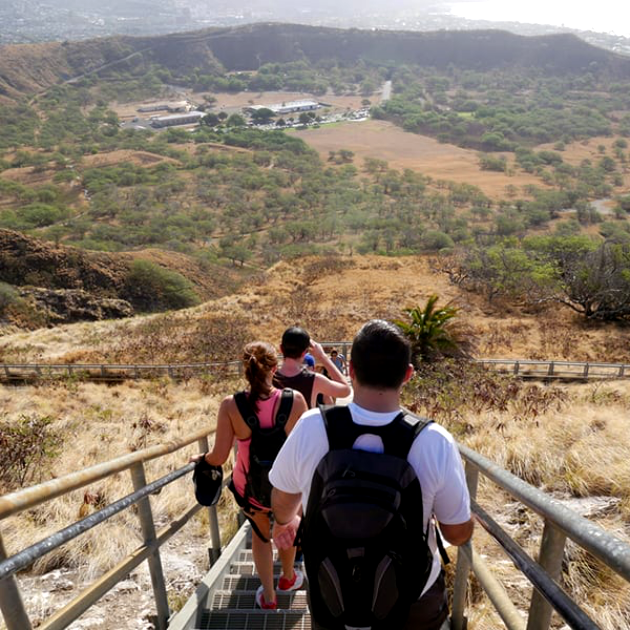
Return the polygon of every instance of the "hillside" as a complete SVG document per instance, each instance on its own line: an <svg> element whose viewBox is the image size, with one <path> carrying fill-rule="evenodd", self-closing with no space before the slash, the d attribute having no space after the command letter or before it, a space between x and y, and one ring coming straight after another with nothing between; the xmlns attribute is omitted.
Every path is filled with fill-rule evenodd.
<svg viewBox="0 0 630 630"><path fill-rule="evenodd" d="M183 71L193 68L218 71L256 70L263 63L307 60L313 63L333 58L343 63L362 61L392 64L416 64L443 69L450 66L479 70L510 67L535 67L550 75L592 71L620 78L630 77L630 59L597 48L572 35L564 34L534 37L524 37L500 31L436 32L412 32L347 30L284 24L257 24L234 28L223 28L153 37L116 37L85 41L27 45L9 45L0 47L0 98L14 100L46 89L57 83L97 71L104 74L108 69L127 70L155 62L173 71Z"/></svg>
<svg viewBox="0 0 630 630"><path fill-rule="evenodd" d="M183 254L153 250L144 250L132 253L109 253L91 252L69 247L58 246L9 230L0 230L0 265L2 281L13 286L42 317L36 318L39 324L63 323L81 320L127 317L138 311L154 310L155 287L149 282L132 282L135 260L147 261L150 265L175 272L188 282L201 299L216 298L232 290L237 281L237 276L228 269L223 269L218 273ZM29 324L29 308L7 308L5 315L11 321Z"/></svg>
<svg viewBox="0 0 630 630"><path fill-rule="evenodd" d="M614 324L588 324L566 309L556 307L536 313L527 313L500 300L490 304L480 296L465 292L450 283L446 275L432 272L430 258L421 256L407 257L354 256L312 257L279 263L239 290L190 309L158 315L136 317L116 322L81 323L6 335L0 338L0 362L65 362L158 363L234 359L243 344L252 339L263 339L278 343L285 326L298 322L307 327L317 340L350 340L365 320L375 317L394 319L400 317L404 308L421 304L433 293L440 295L440 303L449 302L460 307L460 323L472 341L475 356L589 361L630 362L626 327Z"/></svg>

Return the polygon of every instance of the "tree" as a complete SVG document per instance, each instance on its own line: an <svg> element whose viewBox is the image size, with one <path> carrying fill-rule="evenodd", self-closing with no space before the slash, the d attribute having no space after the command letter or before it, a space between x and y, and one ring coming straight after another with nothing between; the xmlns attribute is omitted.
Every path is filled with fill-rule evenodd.
<svg viewBox="0 0 630 630"><path fill-rule="evenodd" d="M271 109L267 108L261 108L253 111L251 115L251 119L253 123L258 125L267 124L271 122L275 115Z"/></svg>
<svg viewBox="0 0 630 630"><path fill-rule="evenodd" d="M240 114L234 113L229 116L226 121L226 125L229 127L242 127L246 126L246 122L244 117ZM221 117L219 113L219 118Z"/></svg>
<svg viewBox="0 0 630 630"><path fill-rule="evenodd" d="M461 334L453 324L459 309L449 305L437 308L438 296L434 294L429 297L424 308L418 306L404 310L408 320L396 320L395 322L410 341L412 346L412 358L414 365L418 366L422 361L432 361L446 357L467 357L470 344L465 342Z"/></svg>

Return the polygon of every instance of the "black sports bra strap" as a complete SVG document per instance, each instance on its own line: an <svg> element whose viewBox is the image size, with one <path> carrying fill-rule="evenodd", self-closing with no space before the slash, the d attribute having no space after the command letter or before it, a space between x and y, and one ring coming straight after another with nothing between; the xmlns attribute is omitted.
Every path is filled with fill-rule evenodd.
<svg viewBox="0 0 630 630"><path fill-rule="evenodd" d="M259 429L260 425L258 417L250 404L245 391L235 393L233 397L239 412L243 419L250 429L255 430Z"/></svg>
<svg viewBox="0 0 630 630"><path fill-rule="evenodd" d="M293 390L289 388L284 388L282 391L278 408L275 418L275 426L283 427L288 423L293 405Z"/></svg>

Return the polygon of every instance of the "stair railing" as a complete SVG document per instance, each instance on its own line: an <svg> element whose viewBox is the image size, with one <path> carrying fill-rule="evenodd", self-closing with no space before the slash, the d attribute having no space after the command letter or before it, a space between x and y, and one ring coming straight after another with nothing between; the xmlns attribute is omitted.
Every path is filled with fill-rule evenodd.
<svg viewBox="0 0 630 630"><path fill-rule="evenodd" d="M509 630L548 630L554 609L573 630L595 630L600 628L559 586L567 537L630 583L630 545L565 506L558 500L525 482L469 448L459 444L460 452L466 464L466 476L471 498L472 508L477 520L496 542L534 587L527 617L517 610L505 590L470 543L459 548L453 597L452 630L464 630L466 626L465 614L467 585L471 569ZM537 561L531 558L476 501L479 474L483 475L518 501L544 519L544 527Z"/></svg>
<svg viewBox="0 0 630 630"><path fill-rule="evenodd" d="M16 574L43 556L119 513L136 505L143 544L108 571L70 602L37 627L41 630L61 630L69 625L142 562L147 561L152 584L159 630L166 628L170 614L159 548L182 528L203 507L196 503L162 529L156 531L149 496L192 471L195 464L188 464L147 484L144 463L166 456L196 442L200 452L208 451L208 437L213 431L203 430L183 440L176 440L127 455L0 497L0 521L92 483L128 470L131 476L133 492L13 555L8 555L0 532L0 608L8 630L32 630L32 624L21 596ZM211 563L215 563L221 552L221 540L216 506L209 508L211 546L209 550Z"/></svg>

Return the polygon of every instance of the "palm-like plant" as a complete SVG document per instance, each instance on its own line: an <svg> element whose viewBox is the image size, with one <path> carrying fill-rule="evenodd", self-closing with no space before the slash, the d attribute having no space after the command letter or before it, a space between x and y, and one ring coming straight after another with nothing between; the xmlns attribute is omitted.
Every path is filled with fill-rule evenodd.
<svg viewBox="0 0 630 630"><path fill-rule="evenodd" d="M395 322L412 344L412 355L413 361L416 366L421 362L434 360L445 357L462 357L467 356L468 341L464 340L462 333L453 326L453 321L460 310L453 306L448 305L437 307L438 295L431 295L424 308L417 306L412 308L404 309L404 313L408 316L408 320L396 320Z"/></svg>

